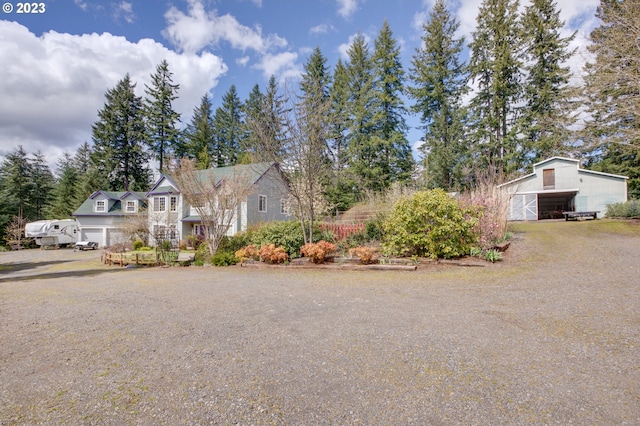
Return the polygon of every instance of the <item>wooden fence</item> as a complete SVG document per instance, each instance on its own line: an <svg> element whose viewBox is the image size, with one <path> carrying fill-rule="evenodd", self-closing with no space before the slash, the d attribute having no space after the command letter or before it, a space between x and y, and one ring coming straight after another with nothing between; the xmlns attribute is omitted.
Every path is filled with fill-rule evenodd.
<svg viewBox="0 0 640 426"><path fill-rule="evenodd" d="M152 266L164 263L170 263L178 260L178 252L166 252L162 255L153 252L141 253L138 252L134 253L124 253L104 251L101 256L101 261L106 264L124 266L131 264Z"/></svg>
<svg viewBox="0 0 640 426"><path fill-rule="evenodd" d="M365 231L365 223L350 224L330 223L322 223L318 225L322 230L327 231L331 231L334 235L337 240L342 240L350 235Z"/></svg>

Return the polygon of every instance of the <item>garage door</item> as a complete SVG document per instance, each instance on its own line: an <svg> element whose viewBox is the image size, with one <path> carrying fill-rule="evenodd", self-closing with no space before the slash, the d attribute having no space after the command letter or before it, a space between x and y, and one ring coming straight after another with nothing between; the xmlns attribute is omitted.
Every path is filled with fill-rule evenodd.
<svg viewBox="0 0 640 426"><path fill-rule="evenodd" d="M103 230L99 228L94 229L91 228L87 229L81 229L81 236L80 241L87 241L98 242L101 247L105 246L105 242L103 239Z"/></svg>
<svg viewBox="0 0 640 426"><path fill-rule="evenodd" d="M117 244L122 244L126 242L125 236L123 232L121 230L115 229L108 229L107 232L107 238L106 245L109 246Z"/></svg>

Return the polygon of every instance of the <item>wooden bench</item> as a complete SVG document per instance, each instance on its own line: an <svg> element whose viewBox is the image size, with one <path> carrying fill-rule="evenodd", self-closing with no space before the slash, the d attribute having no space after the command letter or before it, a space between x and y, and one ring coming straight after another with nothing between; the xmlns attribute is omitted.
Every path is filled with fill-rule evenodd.
<svg viewBox="0 0 640 426"><path fill-rule="evenodd" d="M573 211L566 211L562 213L564 216L566 221L573 220L577 220L580 218L588 218L597 219L597 215L600 211L585 211L581 212Z"/></svg>

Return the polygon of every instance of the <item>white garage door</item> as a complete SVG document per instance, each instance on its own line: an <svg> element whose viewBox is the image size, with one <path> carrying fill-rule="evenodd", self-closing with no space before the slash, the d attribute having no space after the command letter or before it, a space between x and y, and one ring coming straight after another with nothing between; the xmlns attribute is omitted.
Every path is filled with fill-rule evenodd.
<svg viewBox="0 0 640 426"><path fill-rule="evenodd" d="M101 247L105 246L105 242L103 239L103 229L94 229L91 228L87 229L81 229L81 236L80 241L88 241L95 242L99 243L100 248Z"/></svg>
<svg viewBox="0 0 640 426"><path fill-rule="evenodd" d="M107 232L107 238L106 245L109 246L117 244L122 244L126 242L125 235L121 230L117 229L108 229Z"/></svg>

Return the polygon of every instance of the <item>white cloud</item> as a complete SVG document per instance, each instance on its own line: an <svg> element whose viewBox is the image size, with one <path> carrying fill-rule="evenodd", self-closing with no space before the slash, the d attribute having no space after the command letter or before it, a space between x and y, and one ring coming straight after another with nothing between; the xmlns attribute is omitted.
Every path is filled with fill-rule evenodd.
<svg viewBox="0 0 640 426"><path fill-rule="evenodd" d="M136 16L133 11L133 7L131 3L121 0L119 4L114 5L115 10L114 15L116 22L121 18L125 20L127 23L132 24L134 23ZM82 10L86 10L86 6Z"/></svg>
<svg viewBox="0 0 640 426"><path fill-rule="evenodd" d="M256 68L262 70L264 77L268 78L272 75L279 77L281 81L299 77L301 73L301 68L296 63L299 54L292 52L283 52L276 54L265 54L259 63L254 66Z"/></svg>
<svg viewBox="0 0 640 426"><path fill-rule="evenodd" d="M347 19L353 15L358 8L358 0L337 0L338 9L337 14L342 17Z"/></svg>
<svg viewBox="0 0 640 426"><path fill-rule="evenodd" d="M248 49L263 53L273 47L286 47L287 41L276 34L263 37L261 27L250 28L239 23L236 18L229 14L218 16L216 11L206 11L201 1L197 0L188 0L189 5L187 14L172 6L164 15L169 24L162 34L180 50L189 53L195 53L208 46L216 46L222 41L226 41L234 48L244 51Z"/></svg>
<svg viewBox="0 0 640 426"><path fill-rule="evenodd" d="M144 39L134 43L108 33L98 34L72 35L50 31L39 37L17 22L0 21L0 63L4 64L0 83L0 156L21 144L29 153L41 149L53 164L63 150L74 151L78 145L91 139L91 125L97 120L97 110L104 105L104 94L129 72L139 95L144 94L144 83L149 84L151 74L162 59L167 59L175 83L180 84L179 97L173 106L183 115L183 122L187 121L202 95L215 87L219 78L227 69L221 58L209 53L195 54L177 54L151 39Z"/></svg>
<svg viewBox="0 0 640 426"><path fill-rule="evenodd" d="M250 57L248 56L244 56L239 58L238 58L235 60L236 64L237 64L244 67L245 66L247 65L250 60Z"/></svg>
<svg viewBox="0 0 640 426"><path fill-rule="evenodd" d="M331 32L336 31L335 27L330 24L323 23L316 26L310 28L309 31L310 34L318 35L319 34L325 34Z"/></svg>

